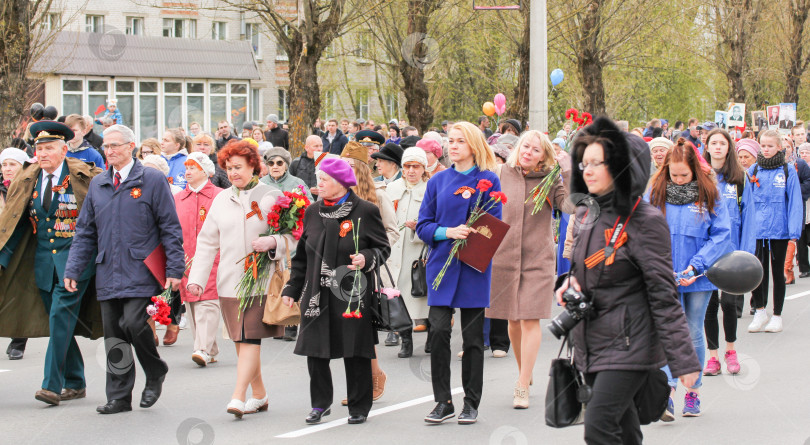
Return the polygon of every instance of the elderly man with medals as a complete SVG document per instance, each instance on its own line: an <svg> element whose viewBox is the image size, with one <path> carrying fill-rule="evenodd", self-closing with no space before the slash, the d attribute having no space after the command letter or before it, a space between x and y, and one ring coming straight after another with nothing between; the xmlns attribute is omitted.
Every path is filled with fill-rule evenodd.
<svg viewBox="0 0 810 445"><path fill-rule="evenodd" d="M20 337L50 337L45 358L43 388L35 393L36 399L50 405L58 405L63 401L86 397L83 359L74 335L82 335L94 338L102 336L98 304L92 295L85 295L95 270L94 263L83 270L76 290L68 291L63 285L64 273L75 230L76 221L91 180L101 169L77 159L67 158L67 142L74 137L73 131L61 122L41 121L32 125L30 129L35 142L37 163L27 164L9 187L6 207L0 216L0 264L4 272L0 282L0 335ZM32 296L35 283L39 296Z"/></svg>

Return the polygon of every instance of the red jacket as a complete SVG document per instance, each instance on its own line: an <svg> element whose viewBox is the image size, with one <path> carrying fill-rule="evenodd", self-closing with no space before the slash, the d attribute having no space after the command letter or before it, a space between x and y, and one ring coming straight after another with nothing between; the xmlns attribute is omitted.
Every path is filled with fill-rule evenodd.
<svg viewBox="0 0 810 445"><path fill-rule="evenodd" d="M193 258L196 252L197 238L202 228L205 219L214 199L224 189L214 186L209 180L198 193L192 191L188 186L174 196L179 219L181 224L184 243L184 250L188 259ZM186 291L188 280L187 272L183 277L180 291L183 302L192 302L218 299L216 283L217 269L219 261L219 255L217 255L204 292L201 297L195 297Z"/></svg>

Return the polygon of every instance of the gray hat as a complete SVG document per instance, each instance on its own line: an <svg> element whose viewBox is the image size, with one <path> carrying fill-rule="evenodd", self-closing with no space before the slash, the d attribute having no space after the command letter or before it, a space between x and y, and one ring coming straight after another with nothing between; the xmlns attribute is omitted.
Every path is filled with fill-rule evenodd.
<svg viewBox="0 0 810 445"><path fill-rule="evenodd" d="M267 116L266 121L272 122L277 124L279 123L279 119L277 115L275 114L270 114L268 115Z"/></svg>
<svg viewBox="0 0 810 445"><path fill-rule="evenodd" d="M254 126L253 122L249 121L245 121L242 126L242 129L245 130L251 130L255 127Z"/></svg>
<svg viewBox="0 0 810 445"><path fill-rule="evenodd" d="M357 122L355 123L361 124L361 125L366 123L366 120L361 118L358 119L354 121Z"/></svg>
<svg viewBox="0 0 810 445"><path fill-rule="evenodd" d="M291 155L287 150L282 147L272 147L265 152L263 156L265 163L269 163L272 159L276 157L280 157L284 160L288 167L291 163Z"/></svg>
<svg viewBox="0 0 810 445"><path fill-rule="evenodd" d="M512 134L507 133L500 136L497 140L497 144L502 144L507 146L510 148L514 148L517 143L519 139L518 137Z"/></svg>
<svg viewBox="0 0 810 445"><path fill-rule="evenodd" d="M511 152L510 148L504 144L498 143L491 146L495 155L501 158L505 161L507 160Z"/></svg>

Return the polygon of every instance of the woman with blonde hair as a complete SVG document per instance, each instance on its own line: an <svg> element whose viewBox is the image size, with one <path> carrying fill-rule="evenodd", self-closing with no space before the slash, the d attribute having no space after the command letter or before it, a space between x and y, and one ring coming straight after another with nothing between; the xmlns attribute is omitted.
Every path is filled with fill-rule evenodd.
<svg viewBox="0 0 810 445"><path fill-rule="evenodd" d="M562 183L569 183L570 167L554 180L549 193L539 212L533 215L534 200L528 199L532 190L547 177L556 164L556 155L551 143L546 135L536 130L530 130L523 134L505 164L495 170L501 180L501 187L508 199L503 205L503 221L509 224L510 228L493 260L493 279L490 308L486 310L486 317L508 320L508 330L518 367L519 376L514 389L514 408L526 409L529 405L529 386L532 380L532 373L542 339L540 319L550 319L556 278L553 218L553 207L572 214L574 207L569 201L567 188Z"/></svg>
<svg viewBox="0 0 810 445"><path fill-rule="evenodd" d="M217 154L215 151L216 143L213 137L207 133L201 133L193 138L193 152L199 152L209 157L210 160L214 163L215 169L215 173L213 177L211 177L211 183L217 187L224 189L231 187L231 184L224 169L219 166L217 158Z"/></svg>
<svg viewBox="0 0 810 445"><path fill-rule="evenodd" d="M146 156L154 154L159 156L162 154L160 142L154 138L148 138L142 141L141 146L138 152L138 158L142 160Z"/></svg>
<svg viewBox="0 0 810 445"><path fill-rule="evenodd" d="M424 418L427 423L439 424L455 415L450 384L450 363L451 317L456 308L460 309L463 344L462 369L464 395L464 406L457 421L462 424L476 423L483 384L484 309L490 305L491 265L482 273L456 259L452 260L436 289L432 285L450 254L454 239L466 239L472 229L465 224L479 197L484 201L489 200L489 193L500 191L500 180L493 170L496 164L495 158L478 127L468 122L456 122L450 128L448 134L448 154L453 164L451 168L436 174L429 180L420 210L416 230L418 235L432 250L427 263L429 322L431 329L431 373L436 407ZM501 218L501 205L496 203L489 213L496 218Z"/></svg>
<svg viewBox="0 0 810 445"><path fill-rule="evenodd" d="M400 234L398 229L396 213L391 199L386 192L386 184L380 181L375 182L368 164L368 149L358 142L350 141L345 145L340 157L349 163L353 170L356 180L356 184L350 188L357 196L376 205L379 209L390 247L398 241ZM376 357L372 362L373 396L373 400L377 400L383 395L387 376L380 367ZM388 279L387 274L383 273L383 278L386 287L393 287L395 283L387 283ZM398 271L391 270L392 276L397 276ZM348 402L345 398L342 402Z"/></svg>

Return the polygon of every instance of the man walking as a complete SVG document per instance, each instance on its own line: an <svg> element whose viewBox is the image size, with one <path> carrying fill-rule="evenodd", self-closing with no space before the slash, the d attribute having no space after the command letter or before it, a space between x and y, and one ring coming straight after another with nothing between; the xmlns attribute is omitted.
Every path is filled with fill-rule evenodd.
<svg viewBox="0 0 810 445"><path fill-rule="evenodd" d="M168 182L159 170L146 168L132 157L135 146L133 131L122 125L114 125L104 131L104 147L110 166L109 171L93 178L76 229L76 235L64 275L67 290L75 290L79 277L88 264L95 263L97 268L96 287L101 310L107 356L106 390L108 403L97 408L98 413L111 414L131 410L132 391L135 383L135 370L130 345L133 347L146 376L146 383L139 405L145 409L155 404L159 397L168 367L158 354L149 325L146 309L154 295L158 295L165 286L178 290L185 266L181 228ZM144 262L161 244L165 252L165 283L159 283Z"/></svg>
<svg viewBox="0 0 810 445"><path fill-rule="evenodd" d="M277 115L273 114L269 114L266 119L267 129L265 132L265 140L269 141L274 147L283 147L289 151L289 139L288 132L283 129L279 126L279 119Z"/></svg>

